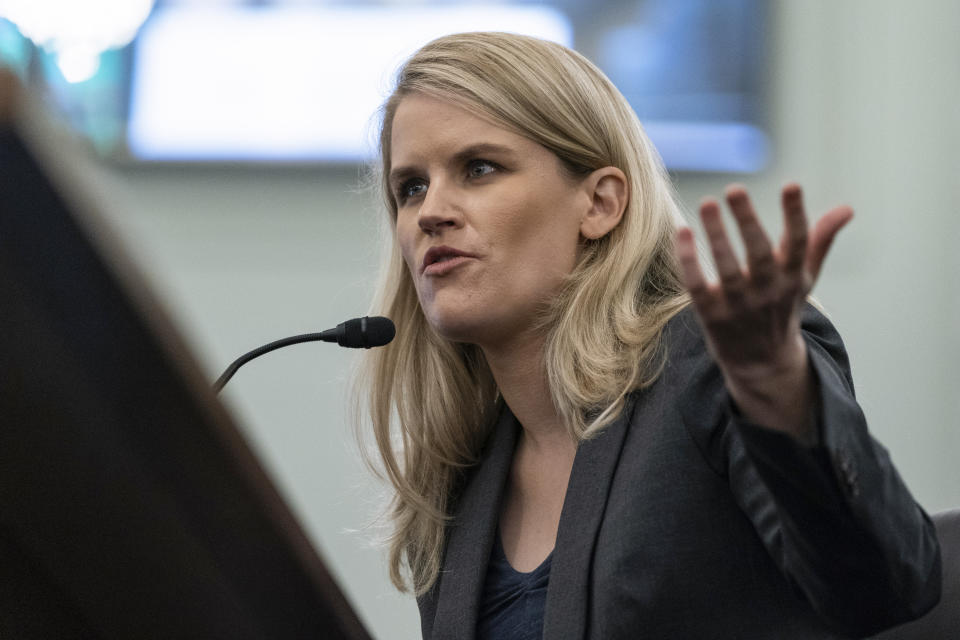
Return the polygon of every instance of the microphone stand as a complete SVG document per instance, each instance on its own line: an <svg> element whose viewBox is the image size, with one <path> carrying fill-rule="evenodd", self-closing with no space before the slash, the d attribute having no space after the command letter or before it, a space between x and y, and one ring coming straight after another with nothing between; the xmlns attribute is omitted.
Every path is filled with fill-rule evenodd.
<svg viewBox="0 0 960 640"><path fill-rule="evenodd" d="M274 350L287 346L300 343L314 341L327 341L330 339L322 333L309 333L289 337L275 341L248 352L234 361L223 373L216 381L212 387L217 394L242 365L259 356Z"/></svg>
<svg viewBox="0 0 960 640"><path fill-rule="evenodd" d="M316 333L302 334L278 340L250 351L233 362L216 381L212 387L217 394L242 365L259 356L282 347L300 343L313 341L336 342L341 346L352 348L367 348L382 346L389 343L395 337L395 327L392 321L384 317L375 316L350 319L342 323L335 328Z"/></svg>

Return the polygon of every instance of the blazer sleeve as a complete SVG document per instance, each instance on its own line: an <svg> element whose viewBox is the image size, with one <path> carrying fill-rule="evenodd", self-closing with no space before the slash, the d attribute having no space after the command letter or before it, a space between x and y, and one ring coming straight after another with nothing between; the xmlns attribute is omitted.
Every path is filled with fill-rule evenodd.
<svg viewBox="0 0 960 640"><path fill-rule="evenodd" d="M685 422L712 467L728 476L731 492L783 574L827 623L846 634L861 637L921 616L939 602L941 574L939 547L932 522L913 499L883 447L869 435L863 414L855 399L847 356L839 335L827 319L809 304L805 307L801 322L819 397L819 443L813 447L804 446L789 435L747 422L737 413L727 393L719 370L704 349L684 402Z"/></svg>

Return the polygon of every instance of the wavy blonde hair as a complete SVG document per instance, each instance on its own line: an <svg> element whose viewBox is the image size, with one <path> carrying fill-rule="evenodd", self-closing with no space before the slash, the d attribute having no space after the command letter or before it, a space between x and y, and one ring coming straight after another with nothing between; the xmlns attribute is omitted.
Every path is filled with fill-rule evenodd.
<svg viewBox="0 0 960 640"><path fill-rule="evenodd" d="M579 261L539 324L545 337L544 365L553 399L566 428L577 442L592 436L619 415L627 393L653 383L662 367L660 336L665 323L688 302L673 254L673 235L680 217L672 186L657 154L627 101L598 68L579 54L557 44L529 37L502 33L466 33L439 38L419 49L399 71L395 89L383 107L378 174L392 235L398 207L387 181L390 170L392 121L398 105L408 94L419 93L447 100L539 144L556 154L571 173L584 175L601 167L616 166L628 176L630 197L621 223L602 239L582 241ZM391 505L390 576L397 589L423 594L433 585L441 568L445 534L452 504L465 470L476 463L499 410L499 394L480 348L442 339L427 323L395 238L380 282L374 312L392 317L398 328L396 339L387 347L367 352L357 385L367 404L383 473L395 490Z"/></svg>

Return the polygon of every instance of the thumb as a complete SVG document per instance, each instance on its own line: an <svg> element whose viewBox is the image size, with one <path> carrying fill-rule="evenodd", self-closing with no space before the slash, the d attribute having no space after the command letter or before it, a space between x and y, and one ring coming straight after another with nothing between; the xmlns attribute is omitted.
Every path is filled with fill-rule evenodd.
<svg viewBox="0 0 960 640"><path fill-rule="evenodd" d="M853 217L853 210L849 206L843 205L831 209L819 219L812 230L807 250L806 261L807 271L811 279L811 286L816 281L823 263L836 235Z"/></svg>

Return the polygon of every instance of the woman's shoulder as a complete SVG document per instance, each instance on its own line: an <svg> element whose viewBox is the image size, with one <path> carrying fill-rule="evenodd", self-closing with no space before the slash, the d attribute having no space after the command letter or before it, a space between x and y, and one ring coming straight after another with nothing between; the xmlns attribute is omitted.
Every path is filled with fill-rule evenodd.
<svg viewBox="0 0 960 640"><path fill-rule="evenodd" d="M684 426L712 468L721 475L727 472L731 433L728 428L731 415L731 405L721 372L710 354L705 341L703 329L692 305L688 305L669 321L664 330L662 341L664 356L664 365L656 384L658 393L668 396ZM819 379L829 381L831 389L841 389L852 398L853 384L847 355L839 334L830 320L820 308L807 302L801 312L801 328L810 356L810 361Z"/></svg>
<svg viewBox="0 0 960 640"><path fill-rule="evenodd" d="M709 356L704 338L703 328L692 304L688 304L669 320L664 327L662 338L663 349L669 361L682 361L686 359L700 359ZM808 301L804 303L801 313L801 329L808 344L813 343L833 357L842 356L846 360L844 345L839 333L820 305Z"/></svg>
<svg viewBox="0 0 960 640"><path fill-rule="evenodd" d="M697 418L694 422L704 423L712 429L721 418L728 401L722 375L707 346L701 324L692 305L688 305L673 317L664 328L661 344L663 356L663 367L656 383L660 391L676 396L678 405L684 407L684 413ZM848 356L841 338L833 324L820 308L807 301L801 313L802 334L807 344L810 361L819 378L828 377L852 394L853 384Z"/></svg>

